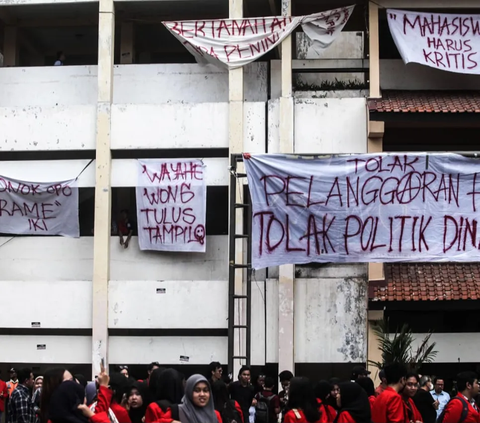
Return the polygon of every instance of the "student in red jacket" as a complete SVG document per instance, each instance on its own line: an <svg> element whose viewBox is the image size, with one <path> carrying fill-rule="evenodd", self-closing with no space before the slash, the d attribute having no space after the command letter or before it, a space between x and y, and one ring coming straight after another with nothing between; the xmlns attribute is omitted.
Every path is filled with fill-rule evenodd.
<svg viewBox="0 0 480 423"><path fill-rule="evenodd" d="M401 393L403 400L405 404L405 409L407 416L409 422L422 423L423 419L421 414L414 403L413 398L416 394L418 390L419 386L419 376L413 373L409 373L406 378L406 383L404 388Z"/></svg>
<svg viewBox="0 0 480 423"><path fill-rule="evenodd" d="M480 423L480 414L473 400L479 392L479 387L478 376L473 372L463 372L457 375L457 383L458 395L450 400L447 404L439 419L443 416L443 423L458 423L462 421L464 423Z"/></svg>
<svg viewBox="0 0 480 423"><path fill-rule="evenodd" d="M366 392L362 389L360 385L354 382L344 382L339 385L339 394L337 397L337 404L339 408L338 414L335 420L335 423L371 423L371 415L370 404Z"/></svg>
<svg viewBox="0 0 480 423"><path fill-rule="evenodd" d="M284 419L284 423L321 423L321 415L318 408L318 403L312 386L307 378L299 377L295 377L290 381L289 396L287 406L288 411L285 415Z"/></svg>
<svg viewBox="0 0 480 423"><path fill-rule="evenodd" d="M332 423L335 419L337 415L337 410L329 404L329 400L332 388L332 386L327 380L322 380L315 386L314 391L319 405L319 409L321 414L321 420L325 423Z"/></svg>
<svg viewBox="0 0 480 423"><path fill-rule="evenodd" d="M114 419L109 419L112 420L116 419L120 423L131 423L131 420L128 411L121 405L123 396L126 392L128 388L128 381L122 373L114 373L110 378L104 370L98 377L99 387L96 404L90 408L96 414L103 412L114 415Z"/></svg>
<svg viewBox="0 0 480 423"><path fill-rule="evenodd" d="M242 410L238 402L229 398L229 395L227 385L221 380L217 380L211 385L212 391L213 400L215 409L221 416L223 420L227 419L235 421L239 423L243 423L245 422Z"/></svg>
<svg viewBox="0 0 480 423"><path fill-rule="evenodd" d="M156 400L148 406L145 416L145 423L171 422L173 420L172 411L172 406L181 403L184 393L183 378L178 371L170 368L161 370L163 369L154 370L150 376L149 383L149 390Z"/></svg>
<svg viewBox="0 0 480 423"><path fill-rule="evenodd" d="M394 363L384 367L385 374L388 386L375 400L372 413L372 419L373 423L404 423L409 422L406 415L404 403L399 392L404 389L407 373L406 367L399 363Z"/></svg>

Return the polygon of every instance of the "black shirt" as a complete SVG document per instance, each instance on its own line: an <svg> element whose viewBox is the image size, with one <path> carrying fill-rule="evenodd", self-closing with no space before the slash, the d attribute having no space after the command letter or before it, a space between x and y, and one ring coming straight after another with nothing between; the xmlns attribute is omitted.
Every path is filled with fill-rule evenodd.
<svg viewBox="0 0 480 423"><path fill-rule="evenodd" d="M422 416L424 423L435 423L437 416L436 411L433 406L435 401L430 393L422 389L418 389L417 394L412 398L418 410Z"/></svg>
<svg viewBox="0 0 480 423"><path fill-rule="evenodd" d="M241 408L244 416L244 421L247 422L249 421L249 409L251 406L255 394L253 385L243 386L241 385L240 381L236 381L229 385L229 389L230 395L233 400L237 401Z"/></svg>

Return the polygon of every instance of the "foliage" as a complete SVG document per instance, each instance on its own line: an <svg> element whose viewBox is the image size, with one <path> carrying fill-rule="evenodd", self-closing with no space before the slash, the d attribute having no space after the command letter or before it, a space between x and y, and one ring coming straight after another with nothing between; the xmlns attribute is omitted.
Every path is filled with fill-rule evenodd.
<svg viewBox="0 0 480 423"><path fill-rule="evenodd" d="M438 352L435 350L436 342L430 343L432 332L429 332L415 351L412 346L415 340L413 333L406 323L401 328L396 330L394 334L390 334L388 318L376 323L373 327L374 332L379 341L379 348L382 353L382 362L369 361L369 364L382 370L387 364L396 362L404 364L411 371L418 371L423 364L433 362Z"/></svg>

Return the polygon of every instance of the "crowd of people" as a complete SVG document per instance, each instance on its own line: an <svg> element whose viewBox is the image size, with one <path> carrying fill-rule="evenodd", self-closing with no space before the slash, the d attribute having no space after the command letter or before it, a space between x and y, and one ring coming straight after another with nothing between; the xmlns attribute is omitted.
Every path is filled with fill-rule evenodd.
<svg viewBox="0 0 480 423"><path fill-rule="evenodd" d="M220 363L212 362L206 375L195 374L186 379L183 374L172 368L163 368L157 362L148 365L148 379L136 380L130 377L127 365L119 367L115 373L108 375L104 368L94 381L88 382L83 375L74 375L64 368L54 368L35 378L31 369L10 370L10 381L6 383L0 380L0 419L7 403L5 423L218 423L419 423L480 423L480 417L478 405L479 385L477 375L472 372L462 372L457 377L455 394L451 396L445 391L443 379L407 372L405 365L394 363L386 366L380 373L381 384L376 389L369 373L363 366L355 366L350 381L342 381L336 378L315 383L304 377L295 377L289 370L278 374L282 390L276 394L276 378L261 375L251 384L251 369L245 366L240 369L237 382L226 376Z"/></svg>

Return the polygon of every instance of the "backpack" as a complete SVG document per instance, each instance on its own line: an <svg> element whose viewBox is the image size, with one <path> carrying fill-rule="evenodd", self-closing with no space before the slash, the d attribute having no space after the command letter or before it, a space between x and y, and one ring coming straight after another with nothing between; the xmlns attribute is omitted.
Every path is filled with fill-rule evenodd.
<svg viewBox="0 0 480 423"><path fill-rule="evenodd" d="M255 423L269 423L270 407L271 399L275 396L273 395L267 397L263 396L261 392L258 395L257 403L255 407Z"/></svg>
<svg viewBox="0 0 480 423"><path fill-rule="evenodd" d="M451 398L445 406L443 410L437 420L437 423L443 423L444 421L446 411L451 402L455 400L459 400L462 402L462 406L463 406L461 415L460 419L457 423L462 423L466 420L468 413L468 404L467 402L464 398L456 396L458 397Z"/></svg>
<svg viewBox="0 0 480 423"><path fill-rule="evenodd" d="M221 416L223 423L242 423L242 418L235 406L235 400L231 400L226 403L225 402L224 408L221 413Z"/></svg>

